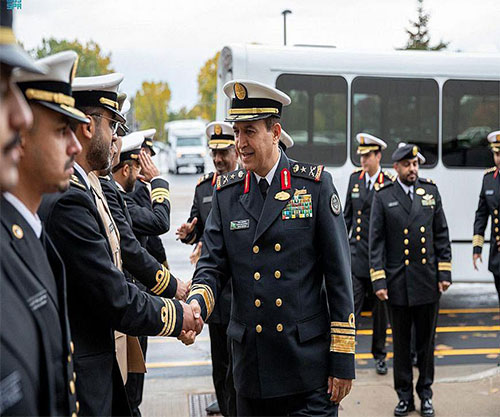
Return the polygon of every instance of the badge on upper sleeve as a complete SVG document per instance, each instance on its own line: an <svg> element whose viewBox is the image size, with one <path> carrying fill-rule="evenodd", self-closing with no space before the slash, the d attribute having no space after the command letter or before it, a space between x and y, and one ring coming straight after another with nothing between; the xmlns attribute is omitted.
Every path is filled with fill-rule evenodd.
<svg viewBox="0 0 500 417"><path fill-rule="evenodd" d="M337 194L335 193L333 193L331 199L331 209L333 213L335 216L339 216L341 212L341 205L340 200Z"/></svg>

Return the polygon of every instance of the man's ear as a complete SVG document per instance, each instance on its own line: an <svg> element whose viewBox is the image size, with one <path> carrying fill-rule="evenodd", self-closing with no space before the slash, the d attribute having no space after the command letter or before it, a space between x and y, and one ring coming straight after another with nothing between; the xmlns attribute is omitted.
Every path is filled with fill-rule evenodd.
<svg viewBox="0 0 500 417"><path fill-rule="evenodd" d="M129 164L125 163L121 168L122 174L123 177L128 178L130 174L130 168Z"/></svg>
<svg viewBox="0 0 500 417"><path fill-rule="evenodd" d="M279 137L280 139L282 129L280 123L275 123L272 128L273 138L273 143L276 144L279 142Z"/></svg>
<svg viewBox="0 0 500 417"><path fill-rule="evenodd" d="M77 132L77 137L79 136L78 133L79 131L84 139L92 139L93 136L96 128L95 120L90 116L88 116L90 123L80 123L78 124L76 132Z"/></svg>
<svg viewBox="0 0 500 417"><path fill-rule="evenodd" d="M394 162L393 164L393 168L397 173L398 171L398 165L399 167L398 163Z"/></svg>

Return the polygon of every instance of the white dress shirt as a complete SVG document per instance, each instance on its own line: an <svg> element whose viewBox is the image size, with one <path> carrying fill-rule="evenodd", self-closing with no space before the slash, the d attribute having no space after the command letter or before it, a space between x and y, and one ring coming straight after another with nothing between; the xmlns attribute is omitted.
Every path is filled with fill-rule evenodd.
<svg viewBox="0 0 500 417"><path fill-rule="evenodd" d="M256 178L258 183L259 183L262 178L265 178L270 186L272 182L273 178L278 166L279 162L281 158L281 150L278 158L277 161L265 177L262 177L260 176L254 172L254 174Z"/></svg>
<svg viewBox="0 0 500 417"><path fill-rule="evenodd" d="M398 176L397 180L399 184L400 184L403 189L406 195L407 193L407 196L409 191L411 192L410 197L413 201L414 189L414 185L408 186L401 182L399 177Z"/></svg>
<svg viewBox="0 0 500 417"><path fill-rule="evenodd" d="M366 180L366 184L370 190L372 189L375 182L376 182L377 178L381 171L381 170L380 166L376 173L372 176L369 176L368 171L365 176Z"/></svg>
<svg viewBox="0 0 500 417"><path fill-rule="evenodd" d="M82 176L88 189L90 189L90 184L89 182L87 173L84 170L84 169L75 162L74 163L74 167L77 172Z"/></svg>

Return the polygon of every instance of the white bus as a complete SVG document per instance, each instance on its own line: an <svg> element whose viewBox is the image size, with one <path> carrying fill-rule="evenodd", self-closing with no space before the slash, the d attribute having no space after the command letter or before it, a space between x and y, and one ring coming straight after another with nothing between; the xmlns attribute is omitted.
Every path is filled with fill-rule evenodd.
<svg viewBox="0 0 500 417"><path fill-rule="evenodd" d="M283 110L282 125L293 138L296 145L286 153L293 159L322 164L331 172L341 197L345 198L349 175L360 165L356 150L355 135L360 132L367 132L382 138L388 143L388 149L384 152L382 161L384 168L392 168L390 156L400 141L418 143L427 161L420 169L420 176L433 179L439 187L448 221L453 254L453 279L464 282L479 281L492 282L492 277L487 269L489 242L483 249L483 262L478 273L472 266L472 247L473 223L484 170L494 165L491 151L487 147L486 135L490 132L500 128L500 55L417 51L357 52L321 47L277 47L254 45L235 45L222 48L218 70L217 101L217 119L221 120L226 115L229 103L222 91L222 86L231 79L251 79L275 86L292 97L292 104ZM490 237L487 229L485 237Z"/></svg>

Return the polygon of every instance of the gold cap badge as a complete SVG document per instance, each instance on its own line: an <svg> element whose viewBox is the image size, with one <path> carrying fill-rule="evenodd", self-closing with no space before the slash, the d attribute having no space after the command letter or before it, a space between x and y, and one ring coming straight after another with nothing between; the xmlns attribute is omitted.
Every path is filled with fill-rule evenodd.
<svg viewBox="0 0 500 417"><path fill-rule="evenodd" d="M215 135L221 135L222 131L222 129L220 125L216 124L214 127L214 131Z"/></svg>
<svg viewBox="0 0 500 417"><path fill-rule="evenodd" d="M412 150L412 152L413 156L417 156L418 152L418 147L416 146L414 146Z"/></svg>
<svg viewBox="0 0 500 417"><path fill-rule="evenodd" d="M239 100L242 100L246 98L247 94L246 89L243 85L239 83L235 83L234 87L234 91L236 96Z"/></svg>

